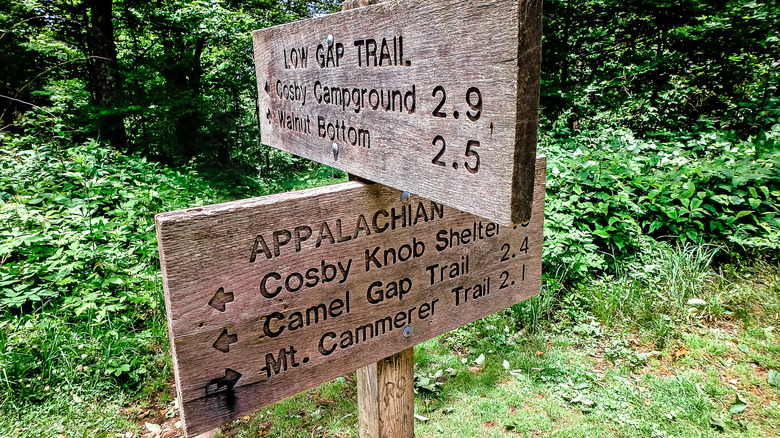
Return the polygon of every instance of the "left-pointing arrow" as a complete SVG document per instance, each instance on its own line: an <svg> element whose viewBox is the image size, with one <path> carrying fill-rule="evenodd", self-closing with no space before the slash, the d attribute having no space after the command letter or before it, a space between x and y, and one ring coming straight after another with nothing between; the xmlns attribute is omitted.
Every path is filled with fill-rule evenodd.
<svg viewBox="0 0 780 438"><path fill-rule="evenodd" d="M234 296L233 292L225 292L224 288L220 287L212 298L208 304L213 308L221 312L226 312L226 304L230 303L234 301Z"/></svg>
<svg viewBox="0 0 780 438"><path fill-rule="evenodd" d="M213 347L224 353L229 352L229 346L232 344L237 342L237 334L228 334L227 329L223 329L222 333L220 335L214 343Z"/></svg>

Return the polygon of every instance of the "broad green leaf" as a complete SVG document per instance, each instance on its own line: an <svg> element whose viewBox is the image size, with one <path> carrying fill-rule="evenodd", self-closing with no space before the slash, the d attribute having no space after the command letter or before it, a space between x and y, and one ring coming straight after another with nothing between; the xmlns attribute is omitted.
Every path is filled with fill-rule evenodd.
<svg viewBox="0 0 780 438"><path fill-rule="evenodd" d="M769 370L767 376L767 382L771 385L776 387L780 387L780 373L775 370Z"/></svg>
<svg viewBox="0 0 780 438"><path fill-rule="evenodd" d="M733 414L737 414L742 412L746 409L747 405L739 403L733 403L729 408L729 412Z"/></svg>
<svg viewBox="0 0 780 438"><path fill-rule="evenodd" d="M725 425L721 419L714 417L710 417L709 419L709 423L711 427L719 431L724 431L725 429Z"/></svg>

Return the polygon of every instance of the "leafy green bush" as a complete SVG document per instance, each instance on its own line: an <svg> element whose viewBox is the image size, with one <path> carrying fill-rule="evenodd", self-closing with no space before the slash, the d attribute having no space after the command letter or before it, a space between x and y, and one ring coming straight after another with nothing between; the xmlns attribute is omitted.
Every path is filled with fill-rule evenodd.
<svg viewBox="0 0 780 438"><path fill-rule="evenodd" d="M615 128L603 128L593 132L584 131L566 139L558 132L543 138L542 148L549 155L545 233L545 262L548 275L573 281L585 278L586 274L614 268L616 261L640 252L643 238L670 239L700 243L709 242L725 245L735 254L747 252L776 258L780 249L780 159L780 125L775 125L772 130L748 141L731 141L722 134L706 132L676 141L640 140L627 130Z"/></svg>
<svg viewBox="0 0 780 438"><path fill-rule="evenodd" d="M159 265L153 218L159 212L212 202L216 194L197 178L161 167L136 156L125 156L95 141L73 144L68 140L72 134L55 121L44 124L29 119L22 135L0 132L2 151L0 155L0 311L6 316L0 327L2 377L0 387L6 394L5 400L41 400L55 391L70 389L78 392L106 389L119 385L134 389L148 371L163 372L165 360L157 364L154 356L165 336Z"/></svg>
<svg viewBox="0 0 780 438"><path fill-rule="evenodd" d="M0 280L3 290L0 296L0 309L13 309L17 312L27 312L49 306L73 312L73 317L94 318L99 321L131 306L140 308L156 306L157 274L154 270L158 263L153 217L156 212L206 203L212 200L213 193L190 177L160 167L141 158L124 156L92 140L82 144L67 144L67 133L50 133L30 125L28 133L20 136L1 134L4 152L0 159L0 243Z"/></svg>

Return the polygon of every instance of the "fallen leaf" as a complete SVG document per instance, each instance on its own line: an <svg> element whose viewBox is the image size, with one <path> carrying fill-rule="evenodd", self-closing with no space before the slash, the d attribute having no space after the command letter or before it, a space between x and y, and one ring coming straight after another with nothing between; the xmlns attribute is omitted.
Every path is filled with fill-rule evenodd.
<svg viewBox="0 0 780 438"><path fill-rule="evenodd" d="M767 376L767 382L771 385L776 387L780 387L780 373L779 373L775 370L769 370Z"/></svg>
<svg viewBox="0 0 780 438"><path fill-rule="evenodd" d="M732 404L729 408L729 412L733 414L737 414L742 412L746 409L747 405L738 403L734 403L736 404Z"/></svg>
<svg viewBox="0 0 780 438"><path fill-rule="evenodd" d="M680 346L679 348L675 349L672 353L672 358L675 362L676 361L680 359L686 355L689 350L684 346Z"/></svg>
<svg viewBox="0 0 780 438"><path fill-rule="evenodd" d="M729 407L729 412L733 414L738 414L744 411L747 407L747 403L737 392L735 399Z"/></svg>
<svg viewBox="0 0 780 438"><path fill-rule="evenodd" d="M692 298L688 300L686 304L689 306L694 307L698 307L705 306L706 302L703 300L699 298Z"/></svg>
<svg viewBox="0 0 780 438"><path fill-rule="evenodd" d="M544 354L542 351L537 351L535 352L536 356L540 356Z"/></svg>
<svg viewBox="0 0 780 438"><path fill-rule="evenodd" d="M711 427L719 431L724 431L725 429L725 425L719 418L711 417L709 419L709 423Z"/></svg>
<svg viewBox="0 0 780 438"><path fill-rule="evenodd" d="M161 430L161 426L157 424L147 422L146 421L145 426L150 432L158 432Z"/></svg>
<svg viewBox="0 0 780 438"><path fill-rule="evenodd" d="M505 370L509 370L510 366L509 362L506 360L503 361L503 366Z"/></svg>
<svg viewBox="0 0 780 438"><path fill-rule="evenodd" d="M473 362L477 365L481 365L484 362L485 358L484 354L482 352L477 359Z"/></svg>
<svg viewBox="0 0 780 438"><path fill-rule="evenodd" d="M574 388L576 390L581 390L589 387L590 385L586 382L582 381L575 383Z"/></svg>
<svg viewBox="0 0 780 438"><path fill-rule="evenodd" d="M596 403L595 402L589 399L585 398L581 400L582 403L587 406L592 406Z"/></svg>
<svg viewBox="0 0 780 438"><path fill-rule="evenodd" d="M414 414L415 419L419 420L417 421L425 422L429 421L429 418L423 416L418 414Z"/></svg>

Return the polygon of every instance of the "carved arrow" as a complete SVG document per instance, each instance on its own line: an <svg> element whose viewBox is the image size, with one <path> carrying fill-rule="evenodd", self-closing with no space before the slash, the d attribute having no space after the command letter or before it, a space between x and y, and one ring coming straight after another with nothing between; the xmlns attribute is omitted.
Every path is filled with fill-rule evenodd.
<svg viewBox="0 0 780 438"><path fill-rule="evenodd" d="M234 301L234 296L233 292L224 292L224 289L220 287L212 298L208 304L215 309L221 312L226 312L226 304Z"/></svg>
<svg viewBox="0 0 780 438"><path fill-rule="evenodd" d="M234 370L227 368L224 376L210 381L206 388L206 395L208 395L227 390L228 391L232 390L235 386L238 381L242 376L242 374Z"/></svg>
<svg viewBox="0 0 780 438"><path fill-rule="evenodd" d="M237 342L237 334L228 334L227 328L226 330L225 328L214 343L213 347L219 350L224 353L229 352L229 346L232 344Z"/></svg>

